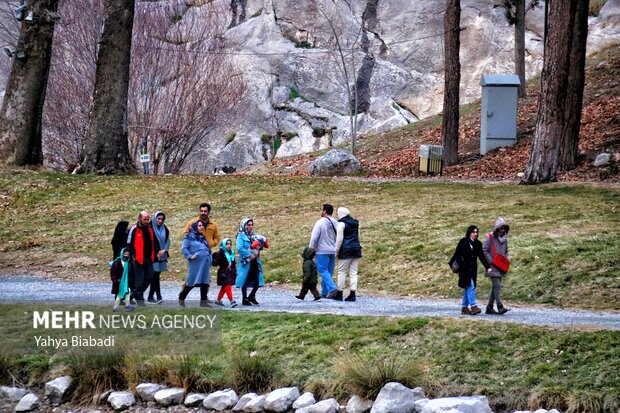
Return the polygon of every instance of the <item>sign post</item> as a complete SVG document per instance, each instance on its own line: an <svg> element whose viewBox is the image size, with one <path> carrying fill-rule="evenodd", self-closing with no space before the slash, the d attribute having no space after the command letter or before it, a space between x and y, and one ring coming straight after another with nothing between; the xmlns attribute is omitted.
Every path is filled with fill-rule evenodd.
<svg viewBox="0 0 620 413"><path fill-rule="evenodd" d="M144 172L145 175L149 175L149 169L150 155L147 153L141 153L140 156L140 162L143 164Z"/></svg>

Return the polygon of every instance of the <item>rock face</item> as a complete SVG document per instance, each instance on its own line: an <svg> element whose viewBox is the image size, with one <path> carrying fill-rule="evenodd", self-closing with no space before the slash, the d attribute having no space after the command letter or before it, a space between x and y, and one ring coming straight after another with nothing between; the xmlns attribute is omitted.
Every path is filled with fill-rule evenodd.
<svg viewBox="0 0 620 413"><path fill-rule="evenodd" d="M222 35L222 46L233 55L234 63L244 75L246 91L230 120L209 134L201 148L203 153L194 155L186 168L188 172L211 172L214 166L229 165L238 168L284 156L324 149L351 141L351 108L357 107L357 132L363 134L393 129L440 112L443 104L443 19L444 1L372 0L354 2L351 10L345 2L281 0L250 0L237 3L234 16L231 11L229 28ZM514 27L507 24L501 8L494 8L495 0L463 0L461 4L461 102L466 103L480 98L480 78L483 73L513 74ZM620 8L617 0L608 0L599 17L590 19L588 54L620 39ZM541 72L543 51L544 11L542 6L526 14L526 69L528 78ZM179 24L190 27L193 16L204 14L207 6L192 8ZM347 57L343 59L334 48L336 38L343 44L354 45L346 50ZM343 61L347 70L348 82L344 75ZM337 29L332 32L328 18ZM235 137L231 143L227 139L232 133ZM360 36L360 21L364 27Z"/></svg>
<svg viewBox="0 0 620 413"><path fill-rule="evenodd" d="M361 169L361 165L358 159L353 156L350 152L340 149L332 149L321 157L313 161L308 169L311 175L325 176L348 175L354 175L359 173Z"/></svg>

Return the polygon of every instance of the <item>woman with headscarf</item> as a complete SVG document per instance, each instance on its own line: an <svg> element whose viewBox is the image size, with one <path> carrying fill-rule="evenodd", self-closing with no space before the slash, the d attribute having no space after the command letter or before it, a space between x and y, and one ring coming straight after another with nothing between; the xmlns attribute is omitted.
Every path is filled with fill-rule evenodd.
<svg viewBox="0 0 620 413"><path fill-rule="evenodd" d="M259 304L255 296L258 289L264 286L263 267L260 258L260 253L256 255L251 253L250 254L251 244L254 239L253 224L253 218L245 217L240 221L239 228L236 240L236 244L239 260L236 282L236 287L242 289L242 304L247 306ZM248 296L247 292L247 287L253 288Z"/></svg>
<svg viewBox="0 0 620 413"><path fill-rule="evenodd" d="M114 313L118 311L120 304L125 305L125 310L130 311L135 308L129 304L130 294L129 278L132 271L132 266L130 253L128 248L123 248L116 259L110 263L110 274L112 282L112 288L111 292L115 295L115 301L113 309Z"/></svg>
<svg viewBox="0 0 620 413"><path fill-rule="evenodd" d="M113 237L111 241L113 252L113 261L120 256L121 250L127 246L127 238L129 227L129 221L119 221L115 228Z"/></svg>
<svg viewBox="0 0 620 413"><path fill-rule="evenodd" d="M158 260L153 263L154 276L151 283L147 301L150 302L159 304L163 303L160 284L160 274L167 271L167 263L169 255L170 242L169 231L167 227L164 223L166 217L165 213L161 211L157 211L152 218L152 226L155 237L159 240L160 249L157 253Z"/></svg>
<svg viewBox="0 0 620 413"><path fill-rule="evenodd" d="M492 287L485 314L504 314L511 309L504 306L501 300L501 287L502 279L506 274L493 263L495 255L501 255L508 258L508 237L509 227L504 218L500 217L496 221L494 227L493 232L488 234L484 241L482 248L486 259L490 265L490 269L484 275L490 277L492 282ZM497 312L494 308L494 302L497 306Z"/></svg>
<svg viewBox="0 0 620 413"><path fill-rule="evenodd" d="M207 295L209 290L210 280L210 273L212 257L209 245L204 235L204 224L200 221L196 221L191 225L190 230L184 237L181 250L183 255L188 261L188 272L185 284L178 298L180 306L185 307L185 300L190 291L196 286L200 286L200 307L210 307L207 301Z"/></svg>
<svg viewBox="0 0 620 413"><path fill-rule="evenodd" d="M451 267L456 260L458 267L458 273L459 277L458 286L464 289L462 303L461 314L466 315L476 315L482 312L476 303L477 271L477 260L479 259L485 268L488 269L489 265L486 258L483 253L481 243L478 239L479 229L473 225L468 227L465 236L459 241L454 254L449 263Z"/></svg>

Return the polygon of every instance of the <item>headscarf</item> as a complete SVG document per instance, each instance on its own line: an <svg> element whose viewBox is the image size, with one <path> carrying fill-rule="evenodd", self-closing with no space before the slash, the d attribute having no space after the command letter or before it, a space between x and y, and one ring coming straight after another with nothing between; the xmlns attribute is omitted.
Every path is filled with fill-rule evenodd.
<svg viewBox="0 0 620 413"><path fill-rule="evenodd" d="M253 221L254 220L250 217L245 217L241 219L239 226L239 233L243 233L247 235L251 240L254 234L252 231L248 231L247 229L247 225L249 221Z"/></svg>
<svg viewBox="0 0 620 413"><path fill-rule="evenodd" d="M339 207L337 210L338 217L341 219L345 217L346 216L350 215L350 210L345 207Z"/></svg>
<svg viewBox="0 0 620 413"><path fill-rule="evenodd" d="M129 225L129 221L119 221L116 226L114 232L113 239L112 237L111 243L113 250L113 259L117 258L118 254L120 254L121 249L127 245L127 230Z"/></svg>
<svg viewBox="0 0 620 413"><path fill-rule="evenodd" d="M232 245L232 240L229 238L225 238L221 241L220 246L220 248L223 252L228 261L229 265L233 262L235 258L234 249L230 248L232 249L229 251L227 250L226 245L227 241L231 241L231 247Z"/></svg>
<svg viewBox="0 0 620 413"><path fill-rule="evenodd" d="M166 228L164 223L158 227L157 222L157 217L161 215L165 221L166 216L164 212L158 210L154 215L152 219L152 226L154 233L158 240L160 246L164 246L166 243Z"/></svg>
<svg viewBox="0 0 620 413"><path fill-rule="evenodd" d="M204 234L205 233L201 234L197 231L198 225L198 224L202 222L198 220L191 225L189 232L186 234L185 238L197 240L205 240ZM204 222L203 225L204 227Z"/></svg>
<svg viewBox="0 0 620 413"><path fill-rule="evenodd" d="M123 273L119 284L119 288L118 297L124 298L129 291L128 281L129 277L129 262L130 256L126 260L123 255L127 249L123 248L120 253L119 257L121 261L123 268Z"/></svg>

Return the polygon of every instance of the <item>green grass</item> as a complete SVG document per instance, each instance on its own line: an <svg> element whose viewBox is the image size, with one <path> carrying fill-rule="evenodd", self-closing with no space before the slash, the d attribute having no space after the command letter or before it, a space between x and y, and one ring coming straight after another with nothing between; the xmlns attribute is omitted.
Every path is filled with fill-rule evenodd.
<svg viewBox="0 0 620 413"><path fill-rule="evenodd" d="M76 361L68 356L55 355L48 360L56 371L77 370L90 379L91 387L108 381L132 388L143 381L153 381L190 390L205 391L240 385L245 390L267 389L276 384L280 386L294 385L322 396L334 395L343 403L353 393L373 395L380 383L396 378L411 387L422 386L429 397L479 394L486 395L496 411L555 406L563 411L616 412L620 405L620 378L617 374L620 368L620 333L616 331L569 331L504 323L414 318L409 319L328 315L273 314L225 311L223 315L223 346L219 353L206 356L174 356L126 357L123 363L118 358ZM0 304L0 325L4 328L19 321L21 308ZM201 342L180 332L178 346L201 348ZM11 356L12 362L23 364L26 356ZM28 356L32 364L39 365L42 360ZM117 374L116 366L121 366L122 377ZM361 374L365 365L369 374ZM29 381L26 374L20 380ZM152 337L156 344L160 338Z"/></svg>
<svg viewBox="0 0 620 413"><path fill-rule="evenodd" d="M42 271L55 276L107 279L111 253L110 240L117 220L135 221L139 210L165 210L172 237L170 272L163 274L165 279L183 282L186 264L180 253L181 233L187 221L196 215L200 202L210 202L213 207L212 216L218 223L223 237L235 237L239 220L248 214L255 218L255 231L270 238L270 248L263 253L267 281L297 289L301 278L301 250L307 245L312 227L323 202L348 207L360 222L364 257L360 265L360 289L365 293L386 293L400 295L424 295L442 298L457 298L462 293L447 265L456 244L469 224L479 225L482 234L491 230L497 216L504 216L511 226L510 239L511 270L505 281L504 297L508 302L602 309L620 309L620 188L613 186L558 184L542 186L520 186L504 184L427 183L423 182L345 182L326 179L287 177L221 177L199 176L149 177L115 177L81 176L23 171L0 172L0 218L5 225L0 226L0 267L5 272ZM489 289L489 281L480 276L479 294L485 295Z"/></svg>

